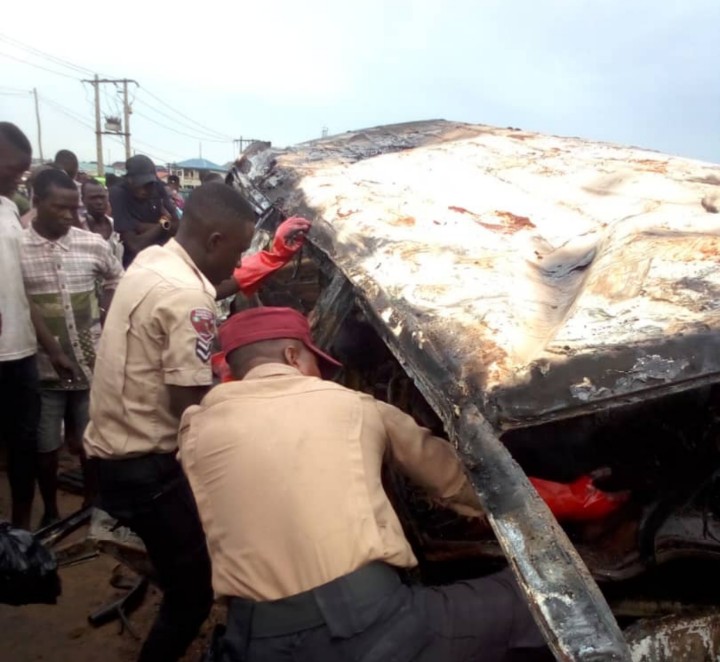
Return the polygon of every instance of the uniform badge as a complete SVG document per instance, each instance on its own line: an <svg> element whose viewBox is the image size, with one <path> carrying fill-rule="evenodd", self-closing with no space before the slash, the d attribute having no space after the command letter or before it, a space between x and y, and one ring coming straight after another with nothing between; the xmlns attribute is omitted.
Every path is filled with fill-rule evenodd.
<svg viewBox="0 0 720 662"><path fill-rule="evenodd" d="M215 316L211 310L206 308L195 308L190 313L190 320L197 336L195 348L195 352L199 359L204 362L209 361L212 351L212 346L216 331Z"/></svg>

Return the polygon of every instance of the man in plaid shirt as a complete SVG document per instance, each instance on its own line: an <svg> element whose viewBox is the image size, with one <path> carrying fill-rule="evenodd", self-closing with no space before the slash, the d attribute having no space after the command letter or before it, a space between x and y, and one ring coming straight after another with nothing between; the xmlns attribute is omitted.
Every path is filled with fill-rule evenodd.
<svg viewBox="0 0 720 662"><path fill-rule="evenodd" d="M107 310L113 292L123 273L122 265L101 236L72 226L79 206L78 188L66 173L54 169L39 173L34 188L33 200L38 214L23 236L21 261L25 286L28 297L40 310L47 326L73 365L74 378L60 378L42 349L37 352L41 391L41 414L38 435L38 482L45 508L42 525L46 525L59 517L56 499L58 452L63 443L62 426L64 421L66 439L71 450L82 455L82 436L88 421L89 392L95 359L95 347L101 332L101 311ZM96 293L96 281L102 284L101 302ZM86 474L86 491L91 482Z"/></svg>

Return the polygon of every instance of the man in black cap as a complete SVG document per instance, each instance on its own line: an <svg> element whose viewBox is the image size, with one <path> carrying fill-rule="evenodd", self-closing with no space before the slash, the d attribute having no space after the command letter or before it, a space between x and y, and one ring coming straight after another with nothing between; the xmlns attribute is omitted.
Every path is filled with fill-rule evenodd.
<svg viewBox="0 0 720 662"><path fill-rule="evenodd" d="M135 155L126 161L126 175L122 182L110 189L110 201L116 230L119 234L124 245L123 267L127 268L139 251L153 245L162 245L174 235L177 229L178 217L175 206L169 197L162 183L157 178L155 165L151 159L143 155Z"/></svg>

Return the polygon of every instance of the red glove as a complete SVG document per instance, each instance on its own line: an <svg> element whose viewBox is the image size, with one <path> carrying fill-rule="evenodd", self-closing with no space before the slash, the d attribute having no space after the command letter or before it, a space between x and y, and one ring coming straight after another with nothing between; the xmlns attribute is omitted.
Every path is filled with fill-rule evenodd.
<svg viewBox="0 0 720 662"><path fill-rule="evenodd" d="M271 251L276 255L280 257L284 257L288 260L292 258L300 249L303 245L308 232L311 228L311 222L301 217L291 217L284 221L276 230Z"/></svg>
<svg viewBox="0 0 720 662"><path fill-rule="evenodd" d="M240 290L248 296L254 293L265 278L284 266L300 249L303 245L307 234L311 227L311 222L301 217L291 217L283 222L276 231L271 250L257 253L242 260L241 266L235 269L233 276Z"/></svg>
<svg viewBox="0 0 720 662"><path fill-rule="evenodd" d="M223 383L231 381L235 381L230 371L229 366L226 361L224 352L219 352L211 355L211 368L214 375Z"/></svg>
<svg viewBox="0 0 720 662"><path fill-rule="evenodd" d="M587 521L601 519L607 516L619 508L627 499L629 495L625 492L619 493L608 493L598 489L593 483L589 476L582 476L570 484L558 483L541 479L533 478L529 479L542 498L559 521Z"/></svg>

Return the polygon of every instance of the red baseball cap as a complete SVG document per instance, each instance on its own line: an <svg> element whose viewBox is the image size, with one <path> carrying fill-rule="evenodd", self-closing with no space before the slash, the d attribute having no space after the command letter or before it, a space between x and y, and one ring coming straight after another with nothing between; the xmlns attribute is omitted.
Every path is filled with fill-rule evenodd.
<svg viewBox="0 0 720 662"><path fill-rule="evenodd" d="M312 339L310 328L307 318L299 312L293 309L284 307L258 307L244 310L232 316L219 327L218 334L222 351L226 356L235 349L258 342L277 339L295 339L300 341L317 356L326 369L341 368L342 364L315 346Z"/></svg>

